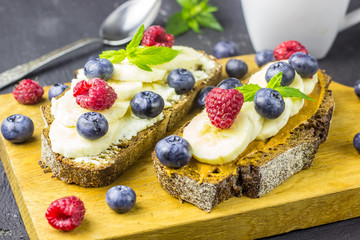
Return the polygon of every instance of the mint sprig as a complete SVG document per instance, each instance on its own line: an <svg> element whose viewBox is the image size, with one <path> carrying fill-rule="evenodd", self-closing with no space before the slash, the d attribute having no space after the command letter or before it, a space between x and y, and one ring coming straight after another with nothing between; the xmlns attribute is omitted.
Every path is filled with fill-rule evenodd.
<svg viewBox="0 0 360 240"><path fill-rule="evenodd" d="M267 84L266 88L270 88L275 90L279 92L282 96L283 97L292 97L304 99L313 101L315 99L313 99L309 97L298 89L287 86L281 86L281 83L283 72L279 72L279 73L272 77L270 81ZM235 88L238 90L244 95L244 102L247 102L254 101L254 97L256 93L261 87L257 84L248 84Z"/></svg>
<svg viewBox="0 0 360 240"><path fill-rule="evenodd" d="M107 59L113 63L117 63L123 61L126 57L129 62L146 71L152 71L150 65L157 65L165 63L170 61L176 57L180 52L180 51L167 47L157 47L153 46L147 47L140 47L139 45L142 39L144 30L144 25L142 25L135 34L133 38L130 43L126 47L126 49L114 50L103 51L99 57Z"/></svg>
<svg viewBox="0 0 360 240"><path fill-rule="evenodd" d="M213 14L213 12L217 12L218 8L214 6L208 5L208 0L177 0L178 3L182 8L181 12L176 13L170 17L165 28L167 32L172 34L175 36L182 34L191 29L197 33L201 33L201 27L209 28L214 30L223 31L222 27Z"/></svg>

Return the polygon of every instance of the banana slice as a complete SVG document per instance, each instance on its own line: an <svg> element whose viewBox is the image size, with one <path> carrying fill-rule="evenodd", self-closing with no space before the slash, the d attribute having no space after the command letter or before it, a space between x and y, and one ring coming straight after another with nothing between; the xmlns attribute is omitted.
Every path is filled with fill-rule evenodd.
<svg viewBox="0 0 360 240"><path fill-rule="evenodd" d="M285 126L290 116L292 106L293 102L290 98L284 98L285 104L285 109L283 113L278 118L274 119L265 119L262 128L260 132L256 138L258 140L262 140L262 141L277 134L279 130Z"/></svg>
<svg viewBox="0 0 360 240"><path fill-rule="evenodd" d="M250 102L245 102L242 107L241 110L242 113L246 114L252 123L252 133L251 140L254 140L260 132L262 128L264 122L264 118L259 115L256 111L254 107L254 102L252 101Z"/></svg>
<svg viewBox="0 0 360 240"><path fill-rule="evenodd" d="M120 100L131 100L133 96L142 90L143 83L138 81L136 82L122 82L115 80L109 80L108 83L115 91L117 94L117 99Z"/></svg>
<svg viewBox="0 0 360 240"><path fill-rule="evenodd" d="M114 73L112 79L120 81L124 81L128 82L133 81L148 82L163 81L167 72L166 70L152 68L152 72L146 71L141 69L135 65L128 63L124 61L120 63L122 64L113 64L114 68Z"/></svg>
<svg viewBox="0 0 360 240"><path fill-rule="evenodd" d="M214 165L227 163L235 159L248 145L252 139L252 123L247 114L240 112L232 126L228 129L219 129L212 125L207 115L206 111L204 111L195 117L184 130L183 135L184 138L189 141L193 151L193 157L197 159L198 161Z"/></svg>
<svg viewBox="0 0 360 240"><path fill-rule="evenodd" d="M268 69L273 63L273 62L266 64L260 71L259 71L253 74L249 80L249 83L253 84L257 84L261 87L266 87L267 83L265 79L265 76Z"/></svg>
<svg viewBox="0 0 360 240"><path fill-rule="evenodd" d="M303 106L304 104L304 99L298 98L289 98L291 99L293 103L291 108L290 117L291 117L297 114ZM302 79L300 75L296 73L295 75L295 79L294 80L289 86L290 87L298 89L303 92L304 90L304 84Z"/></svg>
<svg viewBox="0 0 360 240"><path fill-rule="evenodd" d="M304 90L303 92L307 95L309 95L313 90L318 81L318 77L317 73L315 74L314 74L312 78L304 78L303 80L304 86Z"/></svg>

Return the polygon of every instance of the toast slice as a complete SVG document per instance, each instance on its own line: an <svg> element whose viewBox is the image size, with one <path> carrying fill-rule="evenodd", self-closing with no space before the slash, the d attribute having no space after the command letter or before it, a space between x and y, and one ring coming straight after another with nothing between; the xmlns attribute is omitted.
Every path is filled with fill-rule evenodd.
<svg viewBox="0 0 360 240"><path fill-rule="evenodd" d="M77 184L83 187L99 187L107 185L111 183L121 175L125 170L136 162L140 157L153 148L157 141L161 139L165 134L167 130L171 130L190 110L198 92L205 86L216 85L220 81L222 68L221 64L214 57L199 51L203 55L202 57L214 63L210 69L203 65L195 66L195 70L205 71L207 77L197 81L193 89L189 92L182 95L178 100L171 102L171 107L163 110L163 118L151 126L139 132L129 140L122 140L114 143L97 156L92 156L101 164L95 164L87 162L77 162L72 158L67 158L60 154L53 151L49 134L51 125L54 120L54 117L51 111L51 102L41 106L41 110L45 123L41 138L42 142L41 151L41 160L38 164L43 168L45 172L52 172L53 176L67 183L72 183Z"/></svg>
<svg viewBox="0 0 360 240"><path fill-rule="evenodd" d="M232 162L222 165L212 165L204 164L192 159L189 164L179 169L171 169L162 165L156 157L155 151L152 153L153 161L157 177L162 187L171 195L179 200L188 202L205 211L209 212L219 203L234 196L247 196L251 198L260 197L273 189L295 173L310 166L318 149L320 144L326 140L334 107L334 102L331 90L327 90L332 78L319 70L318 75L319 80L310 96L317 101L306 101L301 111L296 115L290 118L286 126L275 136L265 141L254 141L248 145L245 151ZM181 136L188 123L174 134Z"/></svg>

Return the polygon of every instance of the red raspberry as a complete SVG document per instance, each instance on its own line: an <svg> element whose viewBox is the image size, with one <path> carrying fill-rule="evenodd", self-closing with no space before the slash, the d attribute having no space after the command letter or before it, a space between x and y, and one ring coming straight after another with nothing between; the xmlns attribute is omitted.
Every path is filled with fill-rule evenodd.
<svg viewBox="0 0 360 240"><path fill-rule="evenodd" d="M274 58L279 61L280 60L282 60L289 59L291 55L295 53L296 52L303 52L307 54L308 52L306 48L300 43L298 41L294 41L292 40L290 41L286 41L279 44L274 50Z"/></svg>
<svg viewBox="0 0 360 240"><path fill-rule="evenodd" d="M110 108L114 103L117 98L117 95L112 87L105 81L99 78L93 78L95 79L83 80L77 83L73 90L73 96L76 97L76 103L83 108L94 111L98 111Z"/></svg>
<svg viewBox="0 0 360 240"><path fill-rule="evenodd" d="M210 119L212 124L217 127L223 129L227 129L232 125L236 118L244 102L244 98L242 93L235 89L224 89L216 87L209 92L205 100L206 110Z"/></svg>
<svg viewBox="0 0 360 240"><path fill-rule="evenodd" d="M39 101L42 97L44 91L41 85L35 81L34 81L30 79L25 79L19 82L19 83L13 91L14 98L15 98L19 103L28 105L29 104L34 104Z"/></svg>
<svg viewBox="0 0 360 240"><path fill-rule="evenodd" d="M142 40L142 45L147 46L153 46L160 47L158 46L168 47L172 47L174 43L175 39L173 35L171 34L166 34L165 29L158 25L154 25L154 26L149 27L144 33Z"/></svg>
<svg viewBox="0 0 360 240"><path fill-rule="evenodd" d="M51 203L47 210L45 215L50 225L55 228L59 230L66 231L70 231L79 226L84 218L85 212L85 208L83 202L78 198L74 196L69 196L62 198L58 199Z"/></svg>

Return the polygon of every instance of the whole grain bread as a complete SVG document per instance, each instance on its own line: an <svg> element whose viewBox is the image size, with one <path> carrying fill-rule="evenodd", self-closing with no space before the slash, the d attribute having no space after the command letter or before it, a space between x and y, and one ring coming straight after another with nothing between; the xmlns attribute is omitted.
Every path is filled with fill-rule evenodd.
<svg viewBox="0 0 360 240"><path fill-rule="evenodd" d="M221 168L214 167L207 177L200 177L198 173L191 164L185 169L170 169L161 164L157 158L155 152L151 153L157 177L162 187L171 195L179 200L188 202L196 206L205 211L209 212L219 203L234 196L247 196L251 198L257 198L267 193L283 182L289 177L303 169L307 168L311 165L320 144L326 140L334 107L334 102L331 91L327 89L331 81L331 77L319 71L319 81L318 85L323 89L323 94L319 100L319 105L315 113L304 122L300 123L288 134L285 140L267 149L256 149L249 151L250 153L244 156L240 156L232 163L227 171L222 172ZM175 133L181 136L184 128L188 123ZM197 161L193 159L190 161Z"/></svg>
<svg viewBox="0 0 360 240"><path fill-rule="evenodd" d="M101 159L101 165L97 165L89 163L78 163L57 153L53 152L51 146L51 141L49 137L49 132L50 126L54 118L51 112L51 102L41 106L41 110L45 123L41 138L42 142L41 151L41 159L38 164L43 168L45 172L52 172L53 176L67 183L73 183L85 187L99 187L107 185L116 180L125 170L136 162L136 160L152 149L159 140L165 135L166 131L172 130L177 123L188 113L192 106L198 92L205 86L217 85L221 77L222 67L215 57L202 53L216 63L212 69L201 69L200 65L198 70L204 70L209 77L205 79L197 81L193 89L189 92L181 96L180 100L173 102L171 107L163 111L164 115L163 119L152 126L140 132L130 140L122 141L118 144L113 144L105 151L96 156L97 159Z"/></svg>

